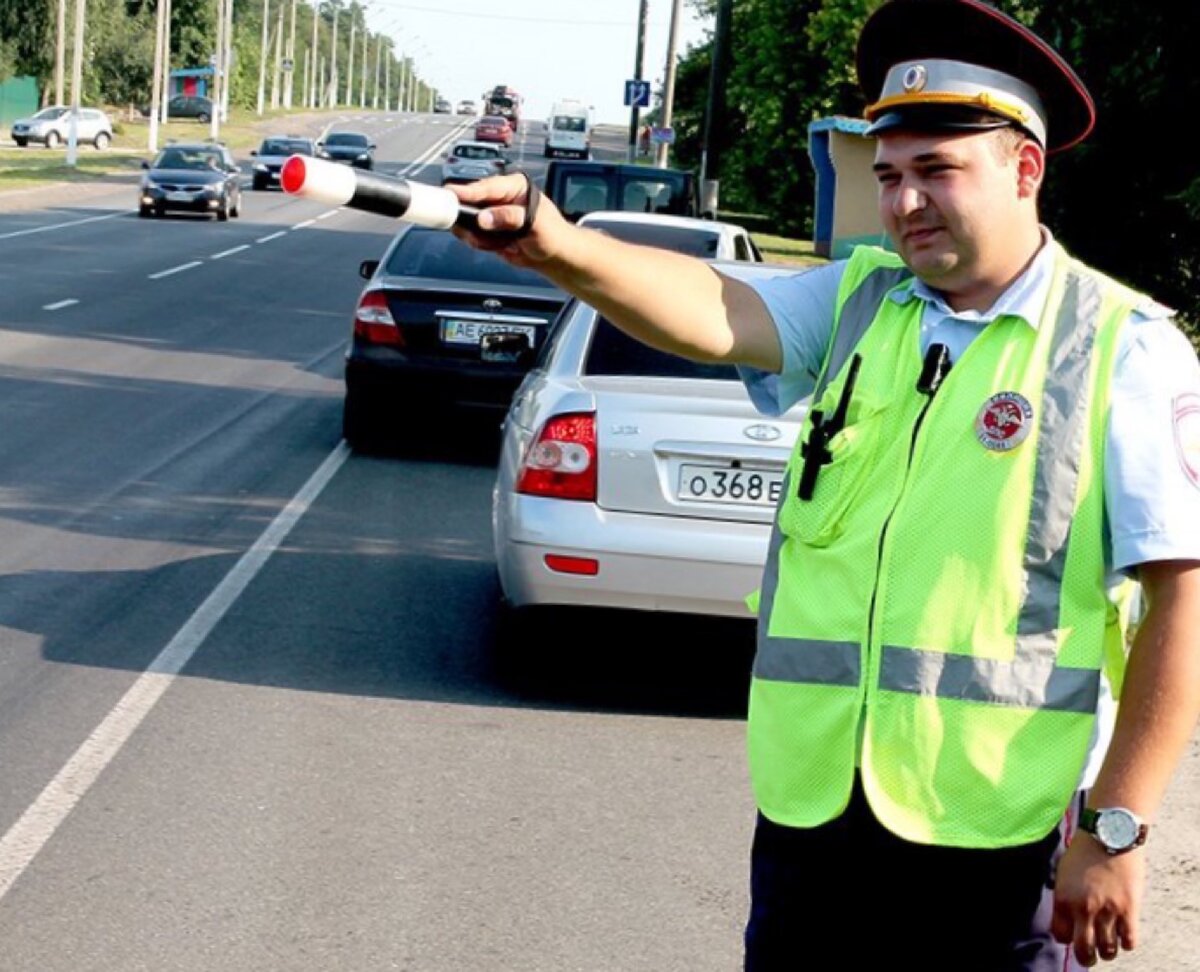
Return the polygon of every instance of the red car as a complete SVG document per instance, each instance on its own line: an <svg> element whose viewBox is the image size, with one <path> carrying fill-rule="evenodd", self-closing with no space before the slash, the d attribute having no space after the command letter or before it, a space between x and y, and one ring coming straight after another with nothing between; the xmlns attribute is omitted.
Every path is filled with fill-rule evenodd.
<svg viewBox="0 0 1200 972"><path fill-rule="evenodd" d="M506 147L511 147L513 139L513 132L506 119L500 116L484 116L477 123L475 129L475 140L485 142L500 142Z"/></svg>

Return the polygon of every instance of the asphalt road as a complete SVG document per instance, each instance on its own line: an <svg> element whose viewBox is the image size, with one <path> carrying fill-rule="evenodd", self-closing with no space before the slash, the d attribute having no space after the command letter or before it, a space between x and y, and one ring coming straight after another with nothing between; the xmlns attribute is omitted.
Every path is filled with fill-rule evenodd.
<svg viewBox="0 0 1200 972"><path fill-rule="evenodd" d="M493 635L494 585L489 516L496 429L412 415L429 434L421 452L379 457L349 456L340 440L342 358L363 259L379 257L393 227L376 217L247 190L241 220L137 219L132 186L6 211L0 198L0 958L0 972L267 970L634 970L710 972L738 968L753 810L743 761L743 721L750 643L746 627L648 618L549 615L542 643L503 653ZM1152 889L1144 947L1122 970L1194 969L1200 910L1195 905L1198 757L1195 746L1152 841ZM427 162L467 119L373 114L339 123L378 135L380 169L436 182ZM903 877L863 874L864 899L847 907L878 907ZM537 176L543 167L537 131L514 145L513 157ZM597 157L622 158L627 133L613 128L599 137ZM898 962L920 968L921 942L897 943Z"/></svg>
<svg viewBox="0 0 1200 972"><path fill-rule="evenodd" d="M0 970L81 970L719 970L737 965L752 811L744 775L742 721L749 643L745 630L620 618L551 617L553 648L499 655L491 631L495 593L489 519L496 431L412 415L432 432L421 454L351 457L340 442L341 367L362 259L379 257L392 229L380 218L247 190L242 219L136 219L130 186L80 200L0 214L0 860ZM378 115L343 122L378 134L380 168L435 182L435 170L414 168L465 119ZM539 174L542 142L532 136L513 156Z"/></svg>

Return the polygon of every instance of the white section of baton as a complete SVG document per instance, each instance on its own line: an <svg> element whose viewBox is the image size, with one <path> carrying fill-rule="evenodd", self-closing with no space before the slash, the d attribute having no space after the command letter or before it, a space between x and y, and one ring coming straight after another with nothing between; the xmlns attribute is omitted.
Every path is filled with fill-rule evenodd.
<svg viewBox="0 0 1200 972"><path fill-rule="evenodd" d="M423 226L436 229L448 229L453 226L458 215L459 205L457 197L448 190L410 181L409 186L411 195L410 204L402 219Z"/></svg>
<svg viewBox="0 0 1200 972"><path fill-rule="evenodd" d="M345 205L353 196L357 185L356 176L351 167L320 159L304 158L305 180L298 194L304 198L336 206Z"/></svg>

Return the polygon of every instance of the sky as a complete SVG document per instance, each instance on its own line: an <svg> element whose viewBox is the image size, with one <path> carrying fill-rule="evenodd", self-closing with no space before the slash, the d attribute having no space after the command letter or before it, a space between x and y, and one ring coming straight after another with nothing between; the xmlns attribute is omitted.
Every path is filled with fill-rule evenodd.
<svg viewBox="0 0 1200 972"><path fill-rule="evenodd" d="M366 0L366 17L369 28L395 38L398 52L413 55L419 73L454 103L467 98L479 102L481 94L501 84L513 87L524 96L526 118L546 118L554 100L575 99L595 107L594 121L628 125L631 110L623 105L624 81L635 76L639 0ZM660 85L664 76L673 0L649 0L643 78ZM676 49L681 56L689 45L702 42L713 24L702 21L684 2L681 6Z"/></svg>

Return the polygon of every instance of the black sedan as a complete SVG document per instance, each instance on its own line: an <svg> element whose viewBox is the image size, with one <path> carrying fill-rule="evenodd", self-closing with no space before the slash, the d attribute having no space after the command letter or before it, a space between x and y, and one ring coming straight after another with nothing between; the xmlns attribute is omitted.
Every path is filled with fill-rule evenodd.
<svg viewBox="0 0 1200 972"><path fill-rule="evenodd" d="M147 170L143 176L139 190L138 214L142 217L161 216L171 210L215 215L221 221L241 215L241 171L226 148L215 143L172 144L163 150L152 163L142 163Z"/></svg>
<svg viewBox="0 0 1200 972"><path fill-rule="evenodd" d="M279 136L264 139L259 148L249 153L254 157L252 182L253 190L262 190L279 185L281 167L287 159L295 154L314 156L316 152L314 143L311 139L294 136Z"/></svg>
<svg viewBox="0 0 1200 972"><path fill-rule="evenodd" d="M321 156L330 160L349 164L356 167L370 170L374 167L373 153L376 146L366 134L353 132L333 132L326 135L324 139L318 143L317 147Z"/></svg>
<svg viewBox="0 0 1200 972"><path fill-rule="evenodd" d="M357 302L345 372L344 438L355 449L369 449L385 440L400 442L435 423L449 431L452 417L474 411L502 418L517 387L545 343L567 296L535 272L512 267L493 254L474 250L449 233L407 225L393 240L380 261L364 261L359 272L369 281Z"/></svg>

